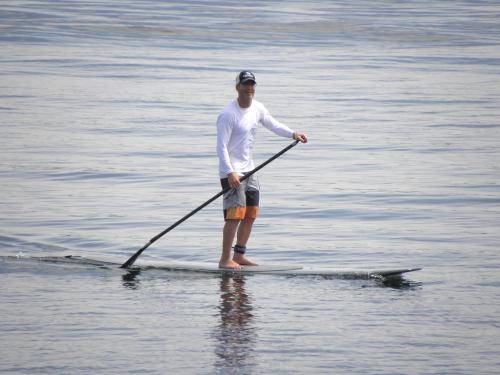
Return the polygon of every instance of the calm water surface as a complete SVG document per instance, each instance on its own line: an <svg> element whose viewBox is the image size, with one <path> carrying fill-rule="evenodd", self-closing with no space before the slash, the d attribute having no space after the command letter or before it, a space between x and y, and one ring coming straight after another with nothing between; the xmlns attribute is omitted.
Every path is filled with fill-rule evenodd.
<svg viewBox="0 0 500 375"><path fill-rule="evenodd" d="M197 1L183 2L139 1L12 1L0 3L0 320L0 372L7 374L218 374L497 374L500 367L500 121L500 6L496 1L419 2L265 1L253 2ZM124 261L149 239L219 191L215 145L215 121L219 112L234 97L233 78L241 69L252 69L258 78L257 96L280 121L309 134L311 143L297 146L260 172L262 212L250 244L252 256L260 261L356 268L425 267L396 286L373 281L267 276L221 277L145 269L126 271L114 268L35 260L37 256L73 254ZM217 261L222 221L220 202L213 203L150 247L141 257L148 260ZM264 161L290 143L264 130L260 131L255 151L256 162Z"/></svg>

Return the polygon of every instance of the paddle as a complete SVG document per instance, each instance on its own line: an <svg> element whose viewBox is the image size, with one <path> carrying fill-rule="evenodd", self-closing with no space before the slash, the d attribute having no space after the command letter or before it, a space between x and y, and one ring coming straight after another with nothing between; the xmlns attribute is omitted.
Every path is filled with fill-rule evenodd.
<svg viewBox="0 0 500 375"><path fill-rule="evenodd" d="M120 268L127 268L133 265L133 264L142 253L146 249L152 244L164 235L205 207L232 188L226 188L221 191L215 195L207 201L186 215L157 235L149 240L148 242L123 264L122 264ZM251 171L240 178L240 181L244 181L246 179L289 150L296 145L299 141L297 140L292 143L276 154L255 168Z"/></svg>

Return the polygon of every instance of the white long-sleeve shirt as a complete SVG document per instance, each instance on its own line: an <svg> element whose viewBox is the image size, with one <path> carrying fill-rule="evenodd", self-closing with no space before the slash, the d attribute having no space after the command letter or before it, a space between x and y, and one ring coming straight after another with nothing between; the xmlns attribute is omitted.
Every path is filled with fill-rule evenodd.
<svg viewBox="0 0 500 375"><path fill-rule="evenodd" d="M223 111L218 117L217 122L217 152L219 160L219 172L221 178L226 178L229 173L235 172L241 175L245 172L251 171L254 167L252 156L253 145L259 123L281 137L293 138L294 131L273 118L263 104L253 99L251 106L247 108L241 108L235 98Z"/></svg>

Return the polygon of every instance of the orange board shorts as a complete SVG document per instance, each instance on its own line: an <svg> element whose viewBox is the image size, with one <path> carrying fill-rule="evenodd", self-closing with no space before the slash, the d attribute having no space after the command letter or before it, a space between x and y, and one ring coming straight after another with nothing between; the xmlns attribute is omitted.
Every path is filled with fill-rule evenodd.
<svg viewBox="0 0 500 375"><path fill-rule="evenodd" d="M251 175L250 177L241 182L239 188L230 190L224 194L223 201L224 220L242 220L246 218L257 218L259 211L259 189L260 189L257 176ZM228 178L223 178L221 181L222 188L225 189L229 187Z"/></svg>

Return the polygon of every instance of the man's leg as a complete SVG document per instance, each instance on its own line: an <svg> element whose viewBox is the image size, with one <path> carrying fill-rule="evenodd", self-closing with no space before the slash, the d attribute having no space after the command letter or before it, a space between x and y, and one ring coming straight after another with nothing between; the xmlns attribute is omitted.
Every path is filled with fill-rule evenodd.
<svg viewBox="0 0 500 375"><path fill-rule="evenodd" d="M237 244L245 247L249 239L255 219L253 218L248 218L248 217L241 221L241 222L238 228L237 235Z"/></svg>
<svg viewBox="0 0 500 375"><path fill-rule="evenodd" d="M245 265L254 266L258 264L248 258L244 255L244 251L238 250L238 246L241 249L245 249L245 248L250 236L255 218L248 217L242 220L238 228L237 235L237 246L234 253L233 260L237 263L241 265Z"/></svg>
<svg viewBox="0 0 500 375"><path fill-rule="evenodd" d="M232 245L240 223L240 220L233 219L229 219L225 221L223 231L223 235L222 254L219 263L220 268L238 269L242 267L238 263L231 259L232 249Z"/></svg>

